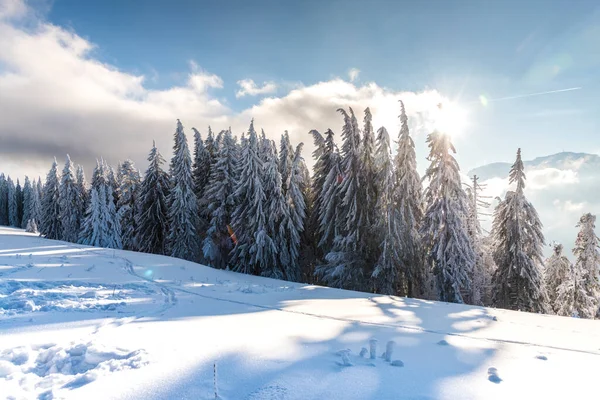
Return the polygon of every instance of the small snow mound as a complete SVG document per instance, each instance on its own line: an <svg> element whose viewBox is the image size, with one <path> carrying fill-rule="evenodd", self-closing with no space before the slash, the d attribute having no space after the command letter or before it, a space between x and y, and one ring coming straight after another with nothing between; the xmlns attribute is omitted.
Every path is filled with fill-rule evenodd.
<svg viewBox="0 0 600 400"><path fill-rule="evenodd" d="M394 367L404 367L404 365L403 361L399 360L396 360L392 361L390 365Z"/></svg>
<svg viewBox="0 0 600 400"><path fill-rule="evenodd" d="M18 371L18 368L12 363L8 361L4 360L0 360L0 378L5 378L10 375Z"/></svg>
<svg viewBox="0 0 600 400"><path fill-rule="evenodd" d="M437 341L437 345L444 346L449 346L449 344L446 340L442 340L438 342Z"/></svg>
<svg viewBox="0 0 600 400"><path fill-rule="evenodd" d="M368 353L368 349L363 347L360 352L360 357L364 358Z"/></svg>

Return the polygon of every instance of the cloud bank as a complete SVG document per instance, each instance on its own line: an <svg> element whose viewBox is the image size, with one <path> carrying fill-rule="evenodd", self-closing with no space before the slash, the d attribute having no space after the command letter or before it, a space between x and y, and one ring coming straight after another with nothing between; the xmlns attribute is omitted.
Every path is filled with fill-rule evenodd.
<svg viewBox="0 0 600 400"><path fill-rule="evenodd" d="M277 140L284 130L288 130L294 143L305 141L305 157L309 163L313 145L308 130L331 128L338 133L342 122L335 109L352 105L360 118L365 107L371 106L377 127L384 124L393 135L397 132L399 108L397 100L404 99L408 113L421 123L427 119L427 111L444 99L436 90L419 93L393 91L371 83L360 86L338 79L334 79L296 88L279 97L269 97L244 110L236 112L223 100L223 80L213 72L206 71L192 61L188 67L187 78L183 84L160 90L150 89L145 83L151 78L121 70L94 57L94 43L69 30L40 19L19 0L0 0L0 144L0 170L15 176L44 176L54 156L61 162L68 152L76 163L84 164L89 175L97 157L103 157L113 164L130 157L142 168L153 139L166 157L170 157L176 118L180 119L188 130L193 126L205 133L209 124L216 131L230 127L239 135L247 129L251 118L255 118L257 126L264 128L268 136ZM266 94L275 91L275 83L267 82L259 87L251 79L240 80L239 96ZM28 24L19 22L26 17Z"/></svg>

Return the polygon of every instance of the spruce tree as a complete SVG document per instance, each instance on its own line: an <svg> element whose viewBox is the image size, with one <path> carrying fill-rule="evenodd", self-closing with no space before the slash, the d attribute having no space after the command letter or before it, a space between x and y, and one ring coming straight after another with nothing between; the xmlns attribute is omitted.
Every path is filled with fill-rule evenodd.
<svg viewBox="0 0 600 400"><path fill-rule="evenodd" d="M225 131L219 144L219 152L215 156L215 161L211 169L211 175L205 189L203 201L205 205L209 223L203 245L203 252L204 258L209 265L218 268L227 268L229 259L229 255L234 244L231 225L231 218L235 205L234 193L236 189L236 146L230 131Z"/></svg>
<svg viewBox="0 0 600 400"><path fill-rule="evenodd" d="M399 213L394 202L394 187L396 179L391 154L389 134L385 128L381 127L378 131L377 138L377 143L374 161L376 174L374 178L378 195L376 206L376 233L379 244L379 255L372 274L375 281L375 290L379 293L391 295L406 294L406 285L407 275L406 271L400 269L401 265L401 253L402 246L399 226L400 222Z"/></svg>
<svg viewBox="0 0 600 400"><path fill-rule="evenodd" d="M77 198L77 202L75 206L77 210L77 214L80 227L85 215L86 210L90 201L90 194L87 189L87 186L83 166L78 165L76 171L76 189L78 194Z"/></svg>
<svg viewBox="0 0 600 400"><path fill-rule="evenodd" d="M332 250L334 239L338 234L341 220L339 216L339 204L341 204L340 187L343 181L341 169L341 157L335 144L333 131L329 129L326 133L323 160L323 173L325 174L320 193L317 194L315 200L317 212L319 238L318 245L322 252L326 254Z"/></svg>
<svg viewBox="0 0 600 400"><path fill-rule="evenodd" d="M42 191L43 191L40 177L37 181L38 182L34 181L32 188L32 196L30 208L30 218L35 221L36 227L39 231L39 227L41 224L42 216L41 205Z"/></svg>
<svg viewBox="0 0 600 400"><path fill-rule="evenodd" d="M492 281L494 293L493 303L497 307L532 312L547 312L547 296L543 283L542 270L543 260L542 248L544 241L542 226L536 210L524 195L525 179L524 168L519 148L516 161L511 168L509 176L510 184L516 184L516 190L508 192L505 198L497 207L494 213L494 218L492 230L493 244L493 255L497 268Z"/></svg>
<svg viewBox="0 0 600 400"><path fill-rule="evenodd" d="M135 167L133 161L129 160L125 160L121 165L119 169L120 181L119 194L119 198L117 206L121 230L122 245L125 250L138 250L137 240L138 234L138 227L136 217L140 201L139 196L141 181L139 172Z"/></svg>
<svg viewBox="0 0 600 400"><path fill-rule="evenodd" d="M31 205L33 194L33 190L30 179L26 175L23 190L23 214L21 222L21 228L26 229L28 222L31 218Z"/></svg>
<svg viewBox="0 0 600 400"><path fill-rule="evenodd" d="M263 168L262 185L265 196L265 202L263 208L265 215L268 216L264 227L264 231L261 235L265 245L261 249L263 257L257 258L256 263L261 275L277 279L297 280L299 275L292 272L291 276L286 276L286 272L290 273L292 268L297 267L297 263L292 267L289 248L290 240L289 233L284 225L289 217L287 205L282 186L282 178L278 168L275 143L263 137L261 141L263 158Z"/></svg>
<svg viewBox="0 0 600 400"><path fill-rule="evenodd" d="M9 175L7 179L8 195L8 220L9 226L14 227L18 227L18 216L17 203L16 188L14 182Z"/></svg>
<svg viewBox="0 0 600 400"><path fill-rule="evenodd" d="M571 262L563 254L563 245L554 243L552 256L546 260L544 274L544 282L547 290L550 308L557 314L561 305L557 301L559 286L565 281L572 278L572 274L573 272Z"/></svg>
<svg viewBox="0 0 600 400"><path fill-rule="evenodd" d="M279 171L281 175L283 191L284 195L286 195L288 189L289 183L289 179L291 175L292 168L292 164L294 159L294 150L291 144L288 131L286 130L282 136L280 141L279 160Z"/></svg>
<svg viewBox="0 0 600 400"><path fill-rule="evenodd" d="M8 183L4 174L2 172L0 175L0 225L9 226L9 221L8 214L9 216L8 207Z"/></svg>
<svg viewBox="0 0 600 400"><path fill-rule="evenodd" d="M168 198L169 210L168 214L169 222L169 231L168 242L171 256L193 261L198 260L200 241L196 233L198 222L198 210L197 199L194 193L194 183L192 173L192 163L187 141L181 122L177 119L177 126L174 136L173 156L170 164L171 190Z"/></svg>
<svg viewBox="0 0 600 400"><path fill-rule="evenodd" d="M430 272L426 270L424 262L424 252L419 231L422 223L424 201L421 180L417 168L415 146L408 127L408 121L403 102L400 100L401 112L400 117L401 127L398 139L398 149L394 161L395 168L394 199L394 203L399 215L398 229L402 248L400 252L400 269L406 276L406 292L409 297L427 297L430 290L425 286Z"/></svg>
<svg viewBox="0 0 600 400"><path fill-rule="evenodd" d="M317 267L316 273L329 285L333 287L355 290L368 290L368 279L370 275L366 250L373 238L368 237L369 230L366 221L365 188L361 184L361 160L360 131L353 111L350 107L350 115L343 109L338 110L344 117L341 169L341 180L338 190L340 202L337 208L336 224L337 231L334 240L333 247L326 256L326 264Z"/></svg>
<svg viewBox="0 0 600 400"><path fill-rule="evenodd" d="M468 235L466 217L468 211L466 195L462 188L458 164L452 154L456 152L448 135L435 131L428 135L427 141L430 151L428 159L431 163L424 177L430 181L425 193L426 207L421 230L425 247L427 251L427 258L435 277L437 296L441 301L461 303L466 302L471 291L471 282L470 278L475 260L475 255L472 243Z"/></svg>
<svg viewBox="0 0 600 400"><path fill-rule="evenodd" d="M17 213L17 217L15 223L15 227L21 228L21 224L23 216L23 191L18 178L17 181L15 189L15 200Z"/></svg>
<svg viewBox="0 0 600 400"><path fill-rule="evenodd" d="M254 123L252 119L248 132L247 139L242 138L242 146L237 170L239 175L235 193L236 207L232 217L233 231L237 239L236 246L232 249L231 264L236 272L259 275L262 273L258 261L263 259L271 253L272 239L266 235L266 220L267 216L264 211L265 197L263 189L263 163L260 158L258 137L254 128Z"/></svg>
<svg viewBox="0 0 600 400"><path fill-rule="evenodd" d="M206 147L199 132L194 128L192 128L194 135L194 159L192 169L194 185L194 192L200 205L204 194L205 187L210 177L210 172L212 156Z"/></svg>
<svg viewBox="0 0 600 400"><path fill-rule="evenodd" d="M62 234L62 225L60 215L60 204L59 200L60 192L60 183L57 171L57 163L55 159L50 170L47 175L45 184L43 188L41 203L41 223L39 227L40 233L42 235L49 239L53 239L57 240L61 238Z"/></svg>
<svg viewBox="0 0 600 400"><path fill-rule="evenodd" d="M122 249L121 234L121 229L114 200L112 185L109 179L110 169L108 169L104 163L98 163L94 173L94 181L91 190L91 196L85 217L82 223L82 227L79 239L79 243L86 245L118 249Z"/></svg>
<svg viewBox="0 0 600 400"><path fill-rule="evenodd" d="M167 199L170 189L169 176L162 168L164 160L153 141L153 146L148 156L149 165L141 185L139 194L140 204L136 220L138 228L137 239L137 244L140 251L148 253L161 254L166 254L167 247L168 221L168 212Z"/></svg>
<svg viewBox="0 0 600 400"><path fill-rule="evenodd" d="M595 227L596 216L589 213L582 215L577 226L580 228L573 251L576 258L574 266L575 276L575 284L580 286L581 290L575 291L574 302L574 306L578 316L582 318L595 318L598 313L598 305L600 297L600 263L599 240L594 231Z"/></svg>
<svg viewBox="0 0 600 400"><path fill-rule="evenodd" d="M80 193L77 187L74 164L72 162L68 154L66 160L62 173L59 197L60 216L62 225L62 230L61 239L70 242L77 242L80 229L81 218L78 207L80 203Z"/></svg>

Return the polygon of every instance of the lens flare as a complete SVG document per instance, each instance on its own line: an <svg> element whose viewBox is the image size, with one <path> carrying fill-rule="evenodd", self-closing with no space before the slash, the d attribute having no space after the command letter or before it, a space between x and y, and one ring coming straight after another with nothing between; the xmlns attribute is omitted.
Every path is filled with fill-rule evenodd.
<svg viewBox="0 0 600 400"><path fill-rule="evenodd" d="M434 125L436 130L451 136L457 136L463 133L468 124L468 113L466 110L456 103L450 102L440 103L437 106L437 110L434 110Z"/></svg>

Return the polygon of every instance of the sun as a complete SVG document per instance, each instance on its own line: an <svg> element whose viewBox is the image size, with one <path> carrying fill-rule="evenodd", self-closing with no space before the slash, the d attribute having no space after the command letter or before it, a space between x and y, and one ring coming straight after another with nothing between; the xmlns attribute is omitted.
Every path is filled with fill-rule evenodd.
<svg viewBox="0 0 600 400"><path fill-rule="evenodd" d="M435 129L442 133L447 134L453 137L459 136L464 133L465 129L468 125L468 111L455 102L445 102L443 103L439 103L433 113L434 117L434 125Z"/></svg>

